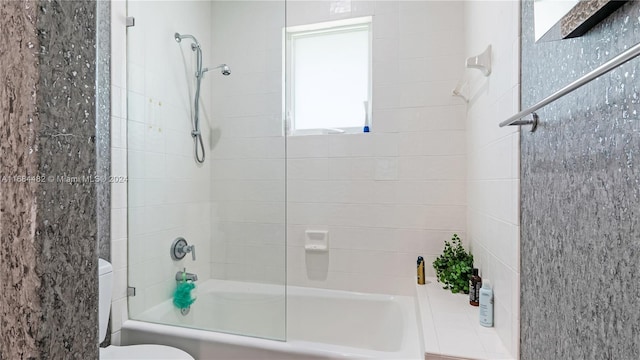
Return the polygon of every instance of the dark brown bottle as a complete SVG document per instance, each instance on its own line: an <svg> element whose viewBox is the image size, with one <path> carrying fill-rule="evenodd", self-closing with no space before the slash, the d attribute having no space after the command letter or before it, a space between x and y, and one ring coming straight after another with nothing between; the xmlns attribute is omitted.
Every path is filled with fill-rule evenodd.
<svg viewBox="0 0 640 360"><path fill-rule="evenodd" d="M424 260L422 256L419 256L417 260L417 282L420 286L425 284L425 273Z"/></svg>
<svg viewBox="0 0 640 360"><path fill-rule="evenodd" d="M479 292L482 285L482 280L478 273L478 269L473 267L472 274L470 279L469 294L469 301L470 305L475 306L479 306Z"/></svg>

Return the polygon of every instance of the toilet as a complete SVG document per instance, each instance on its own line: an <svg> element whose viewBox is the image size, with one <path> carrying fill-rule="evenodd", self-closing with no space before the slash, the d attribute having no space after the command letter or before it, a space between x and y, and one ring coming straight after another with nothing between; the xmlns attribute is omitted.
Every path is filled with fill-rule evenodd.
<svg viewBox="0 0 640 360"><path fill-rule="evenodd" d="M100 360L110 359L129 360L148 359L187 360L194 360L194 358L187 353L181 350L172 347L160 345L148 345L114 346L112 345L105 348L100 348ZM100 341L104 341L107 331L111 302L113 278L113 269L111 264L103 259L99 259L99 337Z"/></svg>

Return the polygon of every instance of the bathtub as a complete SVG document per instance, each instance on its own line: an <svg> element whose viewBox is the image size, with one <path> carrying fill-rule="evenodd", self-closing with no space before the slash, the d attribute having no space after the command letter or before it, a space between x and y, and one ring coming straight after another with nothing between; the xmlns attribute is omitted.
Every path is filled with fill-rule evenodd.
<svg viewBox="0 0 640 360"><path fill-rule="evenodd" d="M122 345L149 343L169 345L187 351L198 360L213 359L360 359L364 358L385 359L423 359L424 355L415 297L359 293L291 286L287 287L286 305L282 286L218 280L207 280L198 286L197 300L187 315L183 316L169 300L124 323L122 331ZM286 315L286 334L283 324Z"/></svg>

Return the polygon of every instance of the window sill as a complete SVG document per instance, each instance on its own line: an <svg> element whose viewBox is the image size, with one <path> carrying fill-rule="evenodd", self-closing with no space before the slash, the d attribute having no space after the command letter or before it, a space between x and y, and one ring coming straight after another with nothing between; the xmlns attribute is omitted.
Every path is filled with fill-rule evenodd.
<svg viewBox="0 0 640 360"><path fill-rule="evenodd" d="M362 127L352 128L337 128L317 129L299 130L293 131L287 134L287 136L298 136L321 135L336 135L359 134L366 134L371 132L364 132Z"/></svg>

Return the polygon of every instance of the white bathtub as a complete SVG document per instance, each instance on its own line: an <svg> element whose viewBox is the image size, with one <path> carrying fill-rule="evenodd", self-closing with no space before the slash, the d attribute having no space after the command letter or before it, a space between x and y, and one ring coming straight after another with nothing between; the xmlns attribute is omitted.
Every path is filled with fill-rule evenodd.
<svg viewBox="0 0 640 360"><path fill-rule="evenodd" d="M416 310L415 298L411 297L359 293L288 286L286 300L286 337L283 324L285 313L285 299L282 286L213 280L208 280L198 286L198 298L187 316L182 316L169 300L124 323L122 333L123 345L146 343L163 344L183 349L199 360L212 359L325 359L363 358L388 359L424 359L424 354ZM259 337L278 338L287 341L267 340ZM215 330L246 335L242 336L222 333Z"/></svg>

